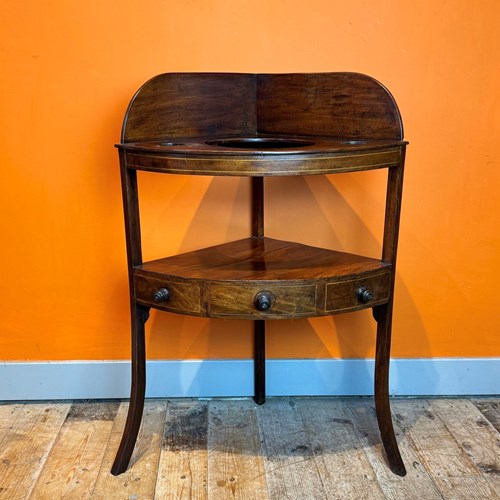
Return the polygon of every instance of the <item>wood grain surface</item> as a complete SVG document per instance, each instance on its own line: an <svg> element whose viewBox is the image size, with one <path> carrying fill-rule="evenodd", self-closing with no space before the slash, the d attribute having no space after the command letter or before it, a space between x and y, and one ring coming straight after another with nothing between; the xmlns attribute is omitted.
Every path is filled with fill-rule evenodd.
<svg viewBox="0 0 500 500"><path fill-rule="evenodd" d="M356 139L401 139L403 134L400 114L394 99L385 87L369 76L356 73L265 74L205 73L166 73L152 78L141 87L130 103L122 132L122 142L144 141L149 139L206 136L217 136L263 132L270 133L340 137Z"/></svg>
<svg viewBox="0 0 500 500"><path fill-rule="evenodd" d="M109 472L124 423L128 404L105 401L0 404L0 499L13 500L65 498L98 499L193 499L246 498L259 500L295 498L319 499L382 498L392 500L475 499L498 499L499 432L479 408L500 407L499 398L399 399L393 402L397 440L409 473L404 477L395 476L387 467L378 433L373 398L295 398L269 398L265 406L256 405L251 399L217 399L207 400L177 399L146 402L143 424L129 470L116 478Z"/></svg>
<svg viewBox="0 0 500 500"><path fill-rule="evenodd" d="M216 318L255 320L255 401L263 404L265 397L264 320L306 318L372 308L377 324L377 343L375 369L375 401L381 436L391 469L397 475L406 474L394 434L389 403L388 380L395 272L405 150L401 117L394 99L384 86L369 76L351 73L279 74L180 73L158 75L144 84L131 101L124 120L119 148L128 259L129 287L132 316L132 374L131 403L123 436L112 470L113 474L122 474L130 461L140 424L145 391L145 370L144 327L151 307L170 312ZM340 173L388 168L388 177L382 256L379 260L264 237L264 177ZM142 257L137 181L137 170L165 173L238 176L252 176L251 221L251 238L145 263Z"/></svg>
<svg viewBox="0 0 500 500"><path fill-rule="evenodd" d="M387 263L371 258L263 237L250 238L148 262L134 268L136 299L141 304L177 313L220 318L259 319L281 319L327 315L375 306L387 302L389 296L390 278L390 267ZM255 296L264 291L270 293L274 299L270 310L261 311L256 307ZM162 302L155 302L154 293L163 288L169 290L169 299ZM372 298L366 302L360 300L356 292L363 287L370 290Z"/></svg>

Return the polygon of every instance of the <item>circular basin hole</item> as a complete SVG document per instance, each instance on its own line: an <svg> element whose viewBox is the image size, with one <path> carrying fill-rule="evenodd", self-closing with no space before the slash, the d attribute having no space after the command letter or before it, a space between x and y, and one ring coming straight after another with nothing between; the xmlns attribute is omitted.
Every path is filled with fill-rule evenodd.
<svg viewBox="0 0 500 500"><path fill-rule="evenodd" d="M279 138L255 138L235 138L207 141L207 144L231 148L248 149L254 149L258 150L265 149L281 149L302 147L314 145L313 141L299 139Z"/></svg>

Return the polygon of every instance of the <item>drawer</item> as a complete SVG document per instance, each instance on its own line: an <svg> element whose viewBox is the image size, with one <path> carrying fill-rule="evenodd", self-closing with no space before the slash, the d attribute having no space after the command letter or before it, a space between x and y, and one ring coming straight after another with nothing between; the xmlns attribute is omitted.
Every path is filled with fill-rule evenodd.
<svg viewBox="0 0 500 500"><path fill-rule="evenodd" d="M214 284L209 287L208 303L210 316L219 317L237 316L243 318L262 317L260 318L299 317L310 316L316 314L316 285L270 285L266 284L248 285L236 285Z"/></svg>
<svg viewBox="0 0 500 500"><path fill-rule="evenodd" d="M390 271L353 280L328 282L326 285L325 298L325 312L329 313L360 309L381 304L387 301L389 297L390 285Z"/></svg>
<svg viewBox="0 0 500 500"><path fill-rule="evenodd" d="M188 314L203 315L201 304L201 289L200 284L166 280L137 275L135 276L136 298L138 302L169 311ZM155 301L155 293L162 290L163 289L168 290L168 298L165 300L161 300L161 296L159 301Z"/></svg>

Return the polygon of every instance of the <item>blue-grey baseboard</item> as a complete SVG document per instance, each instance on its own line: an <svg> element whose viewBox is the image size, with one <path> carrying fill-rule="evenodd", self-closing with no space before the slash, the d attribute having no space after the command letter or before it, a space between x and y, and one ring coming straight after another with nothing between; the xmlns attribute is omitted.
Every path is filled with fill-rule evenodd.
<svg viewBox="0 0 500 500"><path fill-rule="evenodd" d="M0 362L0 400L39 400L128 398L130 385L130 361L70 361L66 362ZM500 395L500 358L433 358L429 359L395 359L391 360L390 395L401 396ZM253 364L251 360L165 360L161 361L149 361L147 365L147 397L153 398L174 397L239 397L251 396L253 392ZM374 359L269 359L266 363L267 378L266 387L268 396L293 395L330 396L373 395Z"/></svg>

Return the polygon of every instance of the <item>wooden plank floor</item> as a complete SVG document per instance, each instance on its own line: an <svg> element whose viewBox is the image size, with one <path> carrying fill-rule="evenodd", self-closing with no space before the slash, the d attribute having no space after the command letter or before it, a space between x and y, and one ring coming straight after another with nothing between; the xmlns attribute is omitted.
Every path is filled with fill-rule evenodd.
<svg viewBox="0 0 500 500"><path fill-rule="evenodd" d="M0 403L0 499L190 499L385 499L500 499L500 398L424 399L396 399L392 403L397 439L409 474L403 478L393 475L386 465L378 434L372 398L270 398L263 407L255 405L252 400L216 399L205 401L183 399L147 401L137 445L128 471L115 478L109 471L120 440L128 406L128 402L102 401Z"/></svg>

